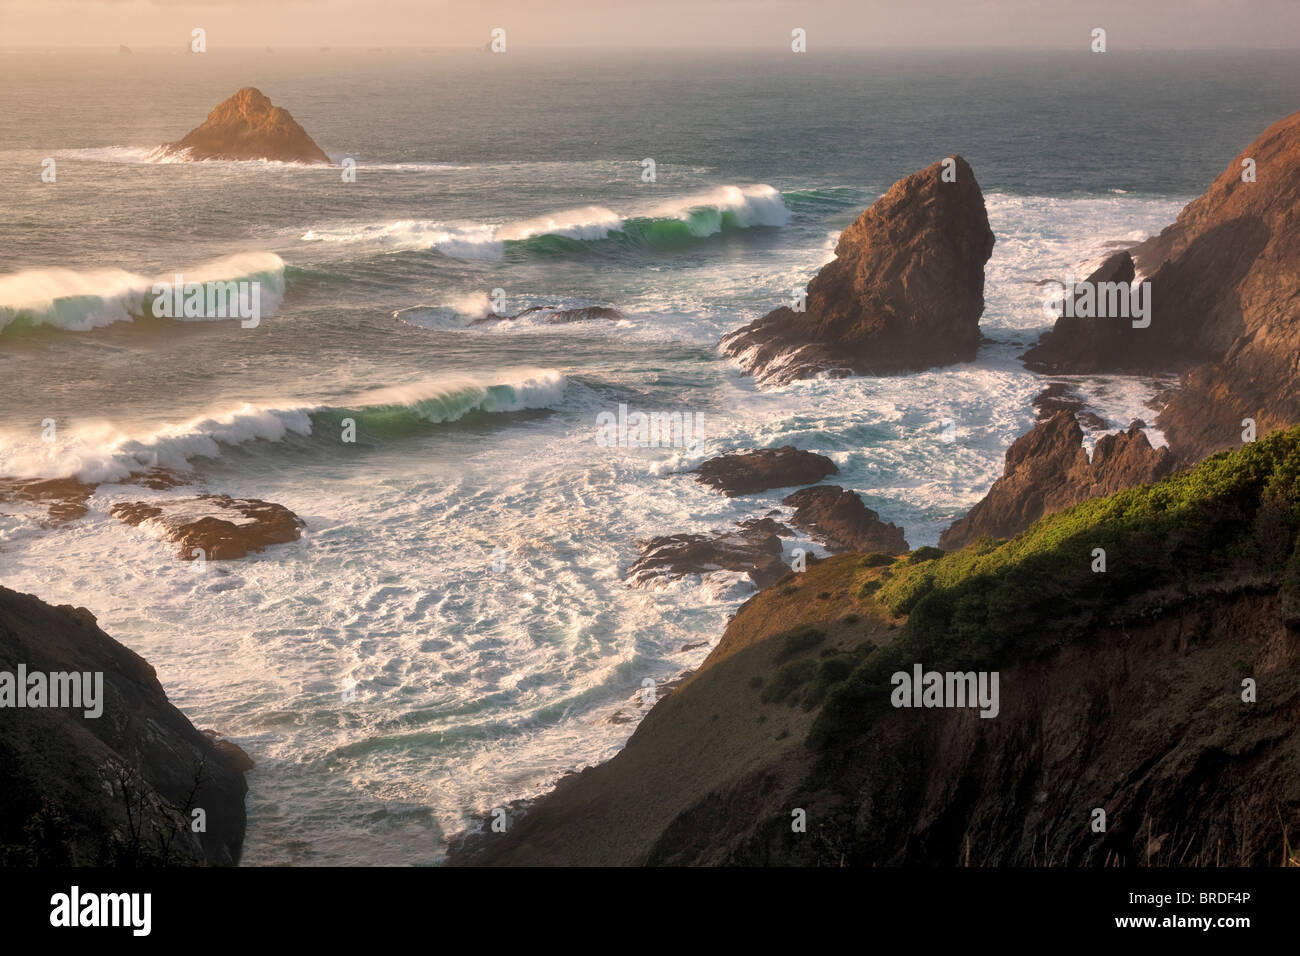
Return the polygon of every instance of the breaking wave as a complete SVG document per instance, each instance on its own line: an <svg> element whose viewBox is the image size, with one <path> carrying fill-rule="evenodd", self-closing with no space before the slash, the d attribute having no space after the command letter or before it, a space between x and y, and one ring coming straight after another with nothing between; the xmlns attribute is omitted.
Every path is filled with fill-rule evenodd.
<svg viewBox="0 0 1300 956"><path fill-rule="evenodd" d="M268 251L237 254L153 278L121 269L109 268L81 270L42 268L0 276L0 334L45 325L69 331L87 331L107 325L152 316L155 284L173 284L178 273L186 283L223 283L233 281L256 281L260 283L260 309L263 315L273 312L283 300L285 284L285 264L279 256Z"/></svg>
<svg viewBox="0 0 1300 956"><path fill-rule="evenodd" d="M144 433L128 434L108 423L93 423L70 427L55 446L30 437L0 436L0 474L17 478L51 478L74 477L87 482L114 482L154 466L187 471L191 458L220 456L222 448L258 441L281 442L294 435L337 443L346 419L354 421L358 438L401 435L432 424L454 422L475 412L498 413L547 408L562 402L568 383L564 375L553 369L512 369L487 376L455 375L358 393L337 405L289 402L260 404L249 403L212 410L179 424L169 424Z"/></svg>

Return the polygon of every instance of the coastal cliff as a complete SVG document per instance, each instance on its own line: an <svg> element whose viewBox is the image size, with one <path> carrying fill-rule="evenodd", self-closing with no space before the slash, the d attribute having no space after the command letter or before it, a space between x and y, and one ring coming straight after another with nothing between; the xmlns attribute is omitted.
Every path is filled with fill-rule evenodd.
<svg viewBox="0 0 1300 956"><path fill-rule="evenodd" d="M1007 543L982 542L943 556L927 548L902 557L839 555L786 577L742 606L702 668L647 715L621 754L569 778L502 833L468 841L451 855L453 864L1053 865L1280 865L1293 862L1300 823L1300 523L1300 428L1207 459L1198 468L1049 515ZM1000 673L1000 700L992 720L967 707L916 709L891 706L892 674L927 669ZM1105 571L1096 571L1096 549L1106 552Z"/></svg>
<svg viewBox="0 0 1300 956"><path fill-rule="evenodd" d="M1300 120L1297 112L1273 124L1230 163L1204 194L1183 209L1174 224L1130 250L1138 271L1149 281L1150 327L1140 328L1117 318L1060 318L1051 332L1024 357L1031 367L1049 368L1055 372L1176 371L1183 376L1156 421L1176 456L1191 462L1240 443L1244 419L1254 419L1257 435L1300 422L1300 368L1294 359L1300 349Z"/></svg>

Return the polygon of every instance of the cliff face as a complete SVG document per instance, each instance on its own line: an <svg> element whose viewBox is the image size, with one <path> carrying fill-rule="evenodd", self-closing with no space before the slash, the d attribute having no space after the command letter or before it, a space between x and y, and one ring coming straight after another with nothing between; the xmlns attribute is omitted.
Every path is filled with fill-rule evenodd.
<svg viewBox="0 0 1300 956"><path fill-rule="evenodd" d="M1006 452L1004 472L981 501L942 534L939 545L951 551L985 535L994 539L1011 537L1030 526L1036 519L1093 498L1101 497L1129 487L1152 483L1173 473L1180 465L1167 448L1153 449L1137 421L1126 431L1104 436L1097 440L1091 462L1082 446L1083 433L1071 411L1061 411L1017 439Z"/></svg>
<svg viewBox="0 0 1300 956"><path fill-rule="evenodd" d="M1150 281L1151 325L1135 329L1129 322L1112 319L1061 320L1045 340L1026 359L1061 371L1102 372L1142 369L1184 371L1182 387L1172 394L1156 423L1165 433L1175 454L1189 462L1240 444L1243 418L1255 418L1259 435L1300 420L1300 294L1300 112L1275 123L1228 165L1203 196L1188 205L1169 228L1131 250L1138 268ZM1243 183L1244 161L1253 160L1255 181Z"/></svg>
<svg viewBox="0 0 1300 956"><path fill-rule="evenodd" d="M56 672L102 673L102 715L88 718L83 707L4 707L0 714L0 861L4 865L229 865L238 861L245 825L243 770L252 765L238 749L198 731L170 702L149 663L102 632L85 608L53 607L36 598L0 587L0 671L11 675ZM206 832L193 832L195 808L205 812Z"/></svg>
<svg viewBox="0 0 1300 956"><path fill-rule="evenodd" d="M285 109L273 105L270 100L257 89L249 87L241 89L213 109L205 121L176 143L168 144L168 149L178 152L187 151L188 159L257 160L262 159L285 162L330 163L329 158Z"/></svg>
<svg viewBox="0 0 1300 956"><path fill-rule="evenodd" d="M960 156L953 157L955 181L943 182L944 163L937 163L899 181L840 235L833 261L821 269L807 287L806 311L800 314L785 306L723 338L720 348L735 358L762 383L778 384L815 375L892 374L974 359L979 340L978 322L983 310L984 265L991 255L994 243L981 190L969 165Z"/></svg>
<svg viewBox="0 0 1300 956"><path fill-rule="evenodd" d="M1071 314L1062 314L1042 342L1024 354L1023 359L1027 368L1035 371L1059 374L1086 371L1100 367L1141 372L1150 367L1163 368L1169 362L1169 356L1152 356L1131 347L1148 345L1152 337L1132 336L1132 323L1112 318L1082 317L1082 311L1077 305ZM1136 275L1134 262L1129 252L1121 251L1111 256L1085 280L1086 284L1115 283L1132 283Z"/></svg>
<svg viewBox="0 0 1300 956"><path fill-rule="evenodd" d="M1293 429L1150 486L1125 491L1041 520L1016 542L971 548L936 558L922 551L893 561L844 555L811 565L794 585L766 590L743 606L700 671L649 714L617 758L565 781L506 831L465 850L454 862L509 863L881 865L1282 865L1300 827L1300 492L1300 429ZM927 670L999 673L996 716L965 707L893 707L894 675L918 664ZM1097 546L1108 552L1109 568L1095 574L1089 560Z"/></svg>

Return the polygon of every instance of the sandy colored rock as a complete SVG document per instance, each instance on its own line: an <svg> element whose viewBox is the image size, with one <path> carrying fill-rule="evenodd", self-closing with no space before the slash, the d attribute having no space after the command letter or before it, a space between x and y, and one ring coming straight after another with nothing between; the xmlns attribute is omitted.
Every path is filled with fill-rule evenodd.
<svg viewBox="0 0 1300 956"><path fill-rule="evenodd" d="M0 504L9 501L20 501L46 507L50 524L61 524L78 519L87 513L87 502L97 486L74 478L44 479L30 479L0 478Z"/></svg>
<svg viewBox="0 0 1300 956"><path fill-rule="evenodd" d="M204 122L175 143L167 144L166 149L194 160L266 160L289 162L330 164L330 159L285 109L276 106L257 89L246 86L215 107Z"/></svg>
<svg viewBox="0 0 1300 956"><path fill-rule="evenodd" d="M110 511L113 516L133 526L147 525L159 531L162 537L179 545L178 556L183 560L194 560L199 549L208 560L236 559L269 546L299 540L304 522L282 505L255 499L234 499L226 495L205 494L195 497L114 504Z"/></svg>

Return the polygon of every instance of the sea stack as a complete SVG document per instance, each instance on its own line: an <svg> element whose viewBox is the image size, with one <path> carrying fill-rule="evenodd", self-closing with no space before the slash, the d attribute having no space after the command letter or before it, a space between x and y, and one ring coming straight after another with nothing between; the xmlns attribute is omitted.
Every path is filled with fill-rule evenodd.
<svg viewBox="0 0 1300 956"><path fill-rule="evenodd" d="M1187 205L1173 225L1130 250L1141 280L1149 278L1150 325L1143 329L1117 318L1063 319L1026 358L1029 364L1059 372L1174 371L1183 373L1181 387L1172 393L1157 420L1175 454L1189 462L1242 444L1245 419L1253 420L1257 435L1300 421L1300 369L1294 357L1300 352L1300 175L1300 112L1273 124L1227 166L1202 197Z"/></svg>
<svg viewBox="0 0 1300 956"><path fill-rule="evenodd" d="M305 163L331 163L327 155L285 109L274 106L268 98L255 88L247 87L240 90L212 110L203 124L191 131L178 142L167 144L165 149L173 153L182 153L190 160L264 160Z"/></svg>
<svg viewBox="0 0 1300 956"><path fill-rule="evenodd" d="M784 306L723 338L720 351L735 358L762 384L778 384L819 375L897 374L974 359L979 341L979 320L983 310L984 268L995 246L982 194L969 163L956 155L899 180L839 236L834 258L808 283L805 312Z"/></svg>

